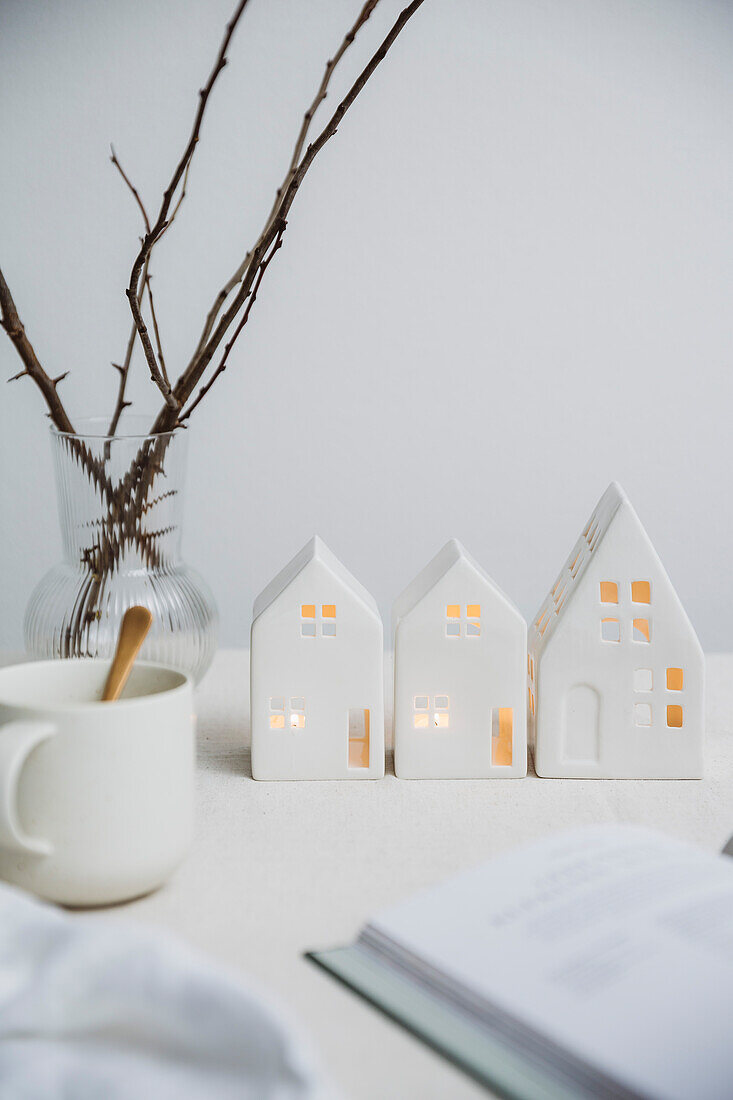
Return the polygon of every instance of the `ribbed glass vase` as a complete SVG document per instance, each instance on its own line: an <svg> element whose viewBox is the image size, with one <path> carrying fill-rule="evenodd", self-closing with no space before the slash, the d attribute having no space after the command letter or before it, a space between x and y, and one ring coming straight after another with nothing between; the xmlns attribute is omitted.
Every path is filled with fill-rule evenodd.
<svg viewBox="0 0 733 1100"><path fill-rule="evenodd" d="M216 648L218 617L213 598L203 580L180 559L181 523L188 433L181 430L155 436L125 434L108 437L104 421L88 420L77 425L78 435L51 431L64 559L47 573L33 591L25 616L25 646L34 657L107 657L113 654L123 614L128 607L142 604L152 610L153 624L141 651L141 658L181 669L198 681L209 667ZM124 430L150 424L140 418L128 418Z"/></svg>

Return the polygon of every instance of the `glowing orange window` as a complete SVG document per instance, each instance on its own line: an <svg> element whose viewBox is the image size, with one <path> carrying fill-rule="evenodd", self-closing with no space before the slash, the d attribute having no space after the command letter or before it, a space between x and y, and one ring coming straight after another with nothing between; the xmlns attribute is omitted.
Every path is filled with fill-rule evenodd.
<svg viewBox="0 0 733 1100"><path fill-rule="evenodd" d="M609 581L600 581L600 599L602 603L614 604L618 604L618 586L617 582Z"/></svg>
<svg viewBox="0 0 733 1100"><path fill-rule="evenodd" d="M683 691L684 676L683 669L678 668L670 667L666 669L666 685L668 691Z"/></svg>
<svg viewBox="0 0 733 1100"><path fill-rule="evenodd" d="M336 606L332 604L320 604L320 614L318 614L318 604L302 604L301 609L301 637L314 638L319 634L325 637L336 637Z"/></svg>
<svg viewBox="0 0 733 1100"><path fill-rule="evenodd" d="M429 725L429 711L430 701L429 696L415 696L414 702L413 726L417 729L427 729Z"/></svg>
<svg viewBox="0 0 733 1100"><path fill-rule="evenodd" d="M274 697L270 699L270 705L269 725L271 729L285 729L285 699L282 697Z"/></svg>
<svg viewBox="0 0 733 1100"><path fill-rule="evenodd" d="M301 637L314 638L316 635L316 609L315 604L305 604L301 606Z"/></svg>
<svg viewBox="0 0 733 1100"><path fill-rule="evenodd" d="M413 726L417 729L427 729L431 727L446 729L450 728L449 707L449 697L445 695L437 695L433 697L427 696L415 696L413 703Z"/></svg>
<svg viewBox="0 0 733 1100"><path fill-rule="evenodd" d="M435 727L444 729L449 728L449 699L447 695L436 695L434 699L433 724Z"/></svg>
<svg viewBox="0 0 733 1100"><path fill-rule="evenodd" d="M669 704L667 707L667 726L673 728L681 728L683 725L683 707L677 704Z"/></svg>
<svg viewBox="0 0 733 1100"><path fill-rule="evenodd" d="M645 618L637 618L633 620L633 632L632 637L635 642L649 643L651 639L651 634L650 621Z"/></svg>
<svg viewBox="0 0 733 1100"><path fill-rule="evenodd" d="M650 589L650 582L646 581L633 581L631 585L632 602L639 604L650 604L651 600Z"/></svg>
<svg viewBox="0 0 733 1100"><path fill-rule="evenodd" d="M365 708L351 708L348 712L348 767L352 769L369 768L370 742L370 710Z"/></svg>
<svg viewBox="0 0 733 1100"><path fill-rule="evenodd" d="M512 764L513 720L513 708L494 708L492 712L492 736L491 759L492 765L508 766Z"/></svg>
<svg viewBox="0 0 733 1100"><path fill-rule="evenodd" d="M301 697L295 697L288 699L281 697L272 697L270 701L269 725L271 729L304 729L306 725L305 706L305 699Z"/></svg>

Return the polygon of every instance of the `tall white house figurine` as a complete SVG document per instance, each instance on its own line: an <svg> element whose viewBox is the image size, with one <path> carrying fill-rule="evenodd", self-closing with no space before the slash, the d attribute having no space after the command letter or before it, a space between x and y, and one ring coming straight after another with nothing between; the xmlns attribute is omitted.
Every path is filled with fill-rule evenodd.
<svg viewBox="0 0 733 1100"><path fill-rule="evenodd" d="M634 509L620 486L614 482L603 495L530 628L528 665L530 729L535 738L535 765L539 776L581 778L699 778L703 775L704 661L699 641L669 578Z"/></svg>
<svg viewBox="0 0 733 1100"><path fill-rule="evenodd" d="M526 685L527 631L525 621L514 605L456 540L450 540L394 603L395 655L395 774L401 778L498 778L526 776Z"/></svg>
<svg viewBox="0 0 733 1100"><path fill-rule="evenodd" d="M376 602L318 537L314 537L255 599L251 635L251 714L253 779L262 780L378 779L384 775L383 630Z"/></svg>

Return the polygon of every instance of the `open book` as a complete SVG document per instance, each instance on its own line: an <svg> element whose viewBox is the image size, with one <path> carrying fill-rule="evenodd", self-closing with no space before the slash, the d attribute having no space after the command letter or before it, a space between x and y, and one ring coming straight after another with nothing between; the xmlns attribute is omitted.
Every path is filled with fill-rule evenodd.
<svg viewBox="0 0 733 1100"><path fill-rule="evenodd" d="M309 956L482 1081L507 1095L524 1098L641 1097L717 1100L733 1096L733 861L643 829L609 824L560 833L464 873L382 913L365 927L355 945Z"/></svg>

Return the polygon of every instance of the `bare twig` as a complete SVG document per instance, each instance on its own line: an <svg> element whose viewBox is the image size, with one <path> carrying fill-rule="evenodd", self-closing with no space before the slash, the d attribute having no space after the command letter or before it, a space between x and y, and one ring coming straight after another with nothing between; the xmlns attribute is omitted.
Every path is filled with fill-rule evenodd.
<svg viewBox="0 0 733 1100"><path fill-rule="evenodd" d="M155 338L158 358L162 375L167 386L170 388L170 384L162 348L160 335L157 318L155 310L152 289L152 277L148 272L142 284L147 288L148 299Z"/></svg>
<svg viewBox="0 0 733 1100"><path fill-rule="evenodd" d="M120 418L125 408L130 407L132 403L125 399L125 395L128 378L137 332L136 324L132 323L124 358L122 364L113 363L112 365L119 373L118 391L114 411L108 429L108 436L114 436L118 426ZM147 281L147 263L146 265L140 290L141 296Z"/></svg>
<svg viewBox="0 0 733 1100"><path fill-rule="evenodd" d="M0 324L6 331L23 363L24 369L10 380L15 380L27 375L34 381L40 390L48 406L50 418L59 431L74 434L74 428L57 393L57 385L66 375L53 379L45 372L38 359L18 314L12 295L1 271L0 272Z"/></svg>
<svg viewBox="0 0 733 1100"><path fill-rule="evenodd" d="M191 165L191 160L189 160L184 173L181 188L181 192L171 213L158 239L159 240L168 232L186 196L188 179Z"/></svg>
<svg viewBox="0 0 733 1100"><path fill-rule="evenodd" d="M249 295L261 263L278 234L280 223L284 222L305 176L318 153L336 133L344 116L409 21L425 0L413 0L401 12L384 40L349 89L316 139L309 144L294 172L290 174L288 183L278 204L276 218L268 222L252 252L240 285L229 308L225 310L205 346L196 352L176 383L173 391L177 410L169 403L161 410L152 428L152 433L170 431L176 426L179 410L184 407L207 368L213 356Z"/></svg>
<svg viewBox="0 0 733 1100"><path fill-rule="evenodd" d="M207 383L200 390L195 399L188 408L179 418L179 424L183 423L191 414L211 388L218 377L225 371L229 354L236 340L246 324L257 297L259 287L265 272L275 254L282 245L282 237L286 227L284 221L280 227L276 240L270 251L260 262L256 278L244 312L237 326L225 348L221 359L216 369Z"/></svg>
<svg viewBox="0 0 733 1100"><path fill-rule="evenodd" d="M138 331L134 319L132 326L123 363L113 365L119 372L120 376L116 404L108 431L110 436L115 434L122 413L126 407L130 407L131 402L125 400L125 394L135 341ZM151 284L152 276L149 272L149 254L144 266L138 294L138 306L142 308L142 299L146 289L148 294L158 357L162 376L166 385L170 388L152 292ZM123 168L112 145L110 159L133 196L142 216L146 232L149 233L151 228L148 213L138 191ZM182 191L168 221L168 228L173 221L185 197L190 160L183 177Z"/></svg>
<svg viewBox="0 0 733 1100"><path fill-rule="evenodd" d="M311 124L318 107L326 98L330 81L337 66L348 49L353 43L360 29L367 22L380 0L366 0L354 24L346 34L336 52L326 65L324 74L313 101L304 115L285 178L277 190L274 201L260 238L266 233L277 215L281 197L298 165ZM219 313L234 287L240 283L251 260L253 250L250 250L238 268L219 292L207 316L196 350L196 355L202 350L210 336Z"/></svg>
<svg viewBox="0 0 733 1100"><path fill-rule="evenodd" d="M148 330L141 311L141 305L138 296L138 284L136 281L135 287L129 286L126 291L137 332L143 347L151 378L162 394L169 410L176 414L180 408L169 384L165 381L150 340Z"/></svg>
<svg viewBox="0 0 733 1100"><path fill-rule="evenodd" d="M212 89L220 73L227 63L226 53L233 33L249 0L240 0L232 18L228 24L213 68L206 84L199 92L199 103L189 141L168 185L164 192L157 218L151 229L146 233L133 265L128 286L126 292L135 324L143 347L152 379L163 393L169 412L175 417L181 407L170 386L166 384L158 365L141 312L138 297L140 276L151 250L169 223L168 214L178 185L185 176L196 147L206 106Z"/></svg>
<svg viewBox="0 0 733 1100"><path fill-rule="evenodd" d="M321 102L325 101L329 84L334 71L342 57L354 41L359 31L369 18L380 0L367 0L360 12L355 23L345 36L339 48L332 58L327 62L323 78L313 101L305 113L289 166L289 175L294 172L300 160L311 122Z"/></svg>
<svg viewBox="0 0 733 1100"><path fill-rule="evenodd" d="M112 164L116 167L123 180L131 192L141 212L146 231L150 233L150 225L148 215L144 205L138 192L123 169L117 157L113 146L110 144L111 155L110 159Z"/></svg>

